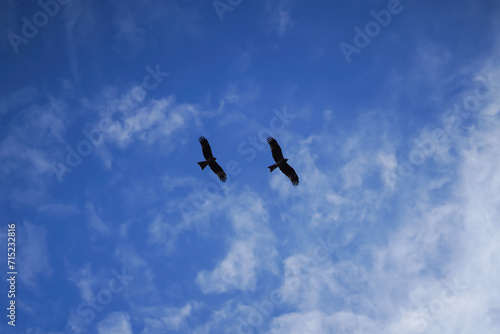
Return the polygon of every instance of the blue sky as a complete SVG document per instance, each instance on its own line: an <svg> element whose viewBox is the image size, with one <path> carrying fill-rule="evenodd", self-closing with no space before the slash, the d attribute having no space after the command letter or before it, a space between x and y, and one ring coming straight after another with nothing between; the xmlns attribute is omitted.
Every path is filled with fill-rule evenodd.
<svg viewBox="0 0 500 334"><path fill-rule="evenodd" d="M1 255L7 263L7 223L16 222L16 327L7 324L7 264L1 268L2 333L267 333L271 334L334 333L498 333L500 326L500 224L500 93L500 4L496 1L301 1L297 0L145 1L107 1L49 0L22 2L7 0L0 3L0 143ZM267 167L274 162L265 139L274 135L301 180L297 188L278 170L270 174ZM229 179L224 185L196 163L203 159L198 137L205 136Z"/></svg>

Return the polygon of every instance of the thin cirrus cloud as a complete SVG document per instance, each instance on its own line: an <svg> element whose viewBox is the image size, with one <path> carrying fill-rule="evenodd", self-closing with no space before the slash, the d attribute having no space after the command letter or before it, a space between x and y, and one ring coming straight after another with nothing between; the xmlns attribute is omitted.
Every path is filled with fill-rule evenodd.
<svg viewBox="0 0 500 334"><path fill-rule="evenodd" d="M185 305L177 308L175 307L156 307L142 308L138 311L145 317L145 327L143 333L155 333L161 331L180 331L186 328L187 323L185 322L195 309L199 307L196 303L188 303Z"/></svg>
<svg viewBox="0 0 500 334"><path fill-rule="evenodd" d="M367 266L353 260L357 270L341 280L352 280L365 287L362 294L373 297L368 300L351 300L359 308L365 320L357 322L351 330L362 331L376 329L390 333L404 331L453 332L465 327L471 330L476 327L462 321L458 314L471 312L469 306L479 295L483 295L488 304L498 298L497 294L486 296L488 290L498 273L491 272L492 264L498 253L495 236L499 227L490 220L497 213L498 196L492 196L488 189L497 189L497 179L491 171L497 163L498 144L495 139L498 127L498 120L489 119L487 132L480 128L464 138L459 138L457 144L468 147L461 154L465 160L451 163L459 176L453 187L454 193L446 195L429 194L425 182L436 177L426 174L415 176L415 194L418 206L405 209L400 215L401 225L393 232L387 231L389 244L371 253L373 265ZM352 325L352 318L341 316L341 309L333 313L338 321L329 323L330 315L318 313L313 316L310 312L319 312L320 299L311 304L309 299L315 295L339 294L317 285L307 286L303 291L303 299L294 298L298 291L288 292L286 279L282 286L291 303L300 309L305 308L304 312L281 316L273 320L273 333L286 333L298 329L328 328L327 332ZM386 321L371 321L369 315L373 313L385 316L384 312L394 311ZM474 311L474 316L489 317L488 308L482 307ZM330 275L325 286L336 286L340 278ZM463 259L477 263L473 268L463 267ZM322 276L315 273L306 282L311 284ZM341 290L340 295L348 299L349 291ZM432 198L437 196L441 197L435 205ZM492 325L484 325L483 330L487 332ZM485 240L484 244L478 245L478 240ZM386 297L391 294L395 296L392 300ZM489 271L488 275L483 274L484 270Z"/></svg>
<svg viewBox="0 0 500 334"><path fill-rule="evenodd" d="M281 0L279 1L266 1L266 13L268 17L267 22L267 27L270 32L276 33L280 36L282 36L295 25L294 24L291 14L295 1L289 0Z"/></svg>
<svg viewBox="0 0 500 334"><path fill-rule="evenodd" d="M48 241L48 233L45 227L36 225L26 221L20 226L20 230L23 234L23 237L21 237L19 243L23 248L20 249L19 256L19 260L22 260L19 265L19 270L24 272L24 276L21 278L22 282L31 287L36 287L38 284L38 279L41 277L51 277L53 270L49 260Z"/></svg>
<svg viewBox="0 0 500 334"><path fill-rule="evenodd" d="M99 334L131 334L133 333L129 314L121 312L113 312L103 320L97 323L97 330Z"/></svg>
<svg viewBox="0 0 500 334"><path fill-rule="evenodd" d="M198 122L200 111L198 106L187 103L176 103L174 96L168 98L159 100L148 100L142 105L134 109L129 109L125 115L121 116L121 121L113 122L107 130L106 139L121 149L125 149L132 143L136 141L143 142L148 145L158 142L166 140L176 132L194 123Z"/></svg>
<svg viewBox="0 0 500 334"><path fill-rule="evenodd" d="M254 195L239 195L236 207L230 210L229 215L229 219L232 223L233 229L235 236L231 243L226 257L218 262L215 268L211 271L199 271L196 282L204 293L219 293L233 289L245 291L255 289L259 271L264 269L273 270L273 257L277 255L274 246L274 238L267 226L268 221L267 214L259 198Z"/></svg>
<svg viewBox="0 0 500 334"><path fill-rule="evenodd" d="M494 236L498 234L498 226L491 219L498 214L498 198L487 189L497 189L496 171L498 146L496 136L500 123L485 112L476 115L478 125L468 134L454 139L454 146L463 148L458 152L462 160L437 159L427 162L450 166L441 169L441 175L425 171L414 175L407 186L414 189L416 206L402 206L393 218L401 221L394 231L382 228L387 244L375 245L363 257L360 249L349 255L341 246L334 250L348 256L334 267L328 260L315 266L304 264L312 258L312 249L302 255L295 255L285 260L285 277L281 284L281 289L285 302L298 311L277 316L269 315L270 333L282 333L308 331L328 332L349 328L354 331L377 331L391 333L406 331L447 332L451 333L462 328L475 329L456 314L472 312L469 306L482 294L488 305L494 305L499 295L487 293L499 273L490 272L499 250ZM445 174L455 172L458 178L452 185L453 192L443 192L440 187L426 185L431 181L450 178ZM478 317L488 317L491 311L489 307L479 307L472 313ZM343 311L342 305L346 302L360 310L355 313ZM477 263L474 269L463 266L463 259ZM298 270L306 271L297 284L297 279L292 274ZM331 305L332 298L338 298L341 303L336 307ZM482 328L485 332L496 326L484 324ZM351 295L362 286L363 295ZM496 109L488 103L484 110ZM372 314L378 314L377 318L387 320L375 320ZM477 244L478 240L486 240L485 244ZM375 212L375 222L380 213ZM484 275L485 269L490 274Z"/></svg>

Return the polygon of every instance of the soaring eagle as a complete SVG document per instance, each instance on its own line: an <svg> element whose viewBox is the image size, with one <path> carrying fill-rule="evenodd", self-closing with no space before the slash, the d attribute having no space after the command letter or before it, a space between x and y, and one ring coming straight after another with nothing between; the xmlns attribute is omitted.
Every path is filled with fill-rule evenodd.
<svg viewBox="0 0 500 334"><path fill-rule="evenodd" d="M207 139L205 137L201 136L200 135L199 140L199 141L202 147L202 151L206 161L198 162L202 170L208 165L211 169L219 178L222 182L226 182L227 178L226 174L217 162L215 157L213 157L212 151Z"/></svg>
<svg viewBox="0 0 500 334"><path fill-rule="evenodd" d="M279 145L275 139L271 137L268 137L267 140L271 148L272 156L276 163L274 165L268 166L271 172L278 167L291 181L294 186L297 186L299 183L299 179L296 173L292 167L287 163L288 160L283 157L282 151Z"/></svg>

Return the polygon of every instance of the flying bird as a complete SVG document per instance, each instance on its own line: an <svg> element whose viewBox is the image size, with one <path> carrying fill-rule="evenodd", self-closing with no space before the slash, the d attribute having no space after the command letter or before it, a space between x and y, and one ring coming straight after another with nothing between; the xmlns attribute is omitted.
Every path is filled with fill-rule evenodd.
<svg viewBox="0 0 500 334"><path fill-rule="evenodd" d="M206 161L198 162L202 170L208 165L213 172L217 175L222 182L226 182L227 178L226 174L217 162L215 157L213 157L212 151L207 139L203 136L199 136L199 141L202 147L202 151Z"/></svg>
<svg viewBox="0 0 500 334"><path fill-rule="evenodd" d="M284 158L280 147L276 140L272 137L268 137L267 140L271 148L272 156L276 163L274 165L268 166L271 172L278 167L291 181L294 186L297 186L299 183L299 179L296 173L292 167L286 162L289 160Z"/></svg>

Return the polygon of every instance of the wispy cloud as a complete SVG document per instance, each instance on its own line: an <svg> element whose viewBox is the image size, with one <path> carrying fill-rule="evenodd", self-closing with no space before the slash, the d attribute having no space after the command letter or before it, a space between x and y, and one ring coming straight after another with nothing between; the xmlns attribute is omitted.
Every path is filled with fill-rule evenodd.
<svg viewBox="0 0 500 334"><path fill-rule="evenodd" d="M0 143L0 158L3 162L0 166L1 176L0 183L5 191L0 196L6 201L16 202L15 206L30 205L36 206L54 202L44 189L52 183L52 179L50 175L52 170L51 161L58 154L53 151L53 144L63 144L67 123L67 118L65 114L66 106L62 101L49 96L46 100L38 101L20 110L16 116L8 120L4 125Z"/></svg>
<svg viewBox="0 0 500 334"><path fill-rule="evenodd" d="M267 24L269 31L276 33L280 36L282 36L289 30L294 26L294 21L292 20L291 13L295 4L293 0L270 0L266 2L266 12L269 14Z"/></svg>
<svg viewBox="0 0 500 334"><path fill-rule="evenodd" d="M96 326L99 334L131 334L133 333L129 314L124 312L114 312L109 315L103 320L99 322Z"/></svg>
<svg viewBox="0 0 500 334"><path fill-rule="evenodd" d="M48 244L48 234L46 228L32 224L32 223L26 221L18 228L19 252L19 259L18 263L19 271L23 274L18 276L23 283L32 288L37 288L38 284L37 281L39 277L49 277L52 273L52 267L49 262L50 256Z"/></svg>
<svg viewBox="0 0 500 334"><path fill-rule="evenodd" d="M98 233L103 236L108 236L111 234L111 230L109 226L103 221L96 211L95 205L92 203L87 203L86 205L87 221L88 225L90 228Z"/></svg>
<svg viewBox="0 0 500 334"><path fill-rule="evenodd" d="M144 316L144 323L145 325L142 334L157 333L161 331L179 331L186 330L188 318L192 315L193 309L197 309L198 305L194 303L188 303L181 307L145 307L139 309L140 314Z"/></svg>
<svg viewBox="0 0 500 334"><path fill-rule="evenodd" d="M278 316L272 321L271 333L280 333L315 331L321 333L341 330L392 333L401 332L452 333L460 330L473 331L477 326L462 321L468 314L478 318L488 317L499 301L500 294L486 292L500 273L493 264L500 255L500 250L495 236L500 230L492 217L498 217L499 197L495 195L498 188L498 153L500 149L497 138L500 123L498 119L488 117L479 121L463 138L456 138L462 159L455 161L440 161L439 164L450 164L458 179L450 185L446 181L442 187L429 190L427 183L441 176L431 172L421 173L413 184L414 204L400 204L400 214L391 217L399 222L395 230L383 228L387 243L378 245L369 251L368 262L354 249L346 253L340 248L332 249L333 254L342 251L343 260L331 265L329 260L320 267L312 267L302 262L303 255L296 255L285 260L285 273L291 273L309 268L298 284L293 275L283 281L282 289L285 300L299 310ZM489 332L498 327L499 322L480 325L482 332ZM338 306L331 306L330 312L323 313L334 298L340 298ZM472 311L467 305L476 305L479 299L483 306ZM367 203L360 203L356 207L360 212ZM362 296L355 293L359 287L363 287ZM375 221L380 221L382 212L378 212ZM447 173L449 169L443 169L437 173ZM360 230L356 239L365 234ZM474 263L472 268L465 263Z"/></svg>
<svg viewBox="0 0 500 334"><path fill-rule="evenodd" d="M198 122L200 107L189 103L176 103L174 97L170 96L169 98L158 100L151 100L144 103L144 105L131 111L123 117L123 121L113 123L110 127L106 139L117 145L120 149L125 149L132 143L137 142L141 142L147 145L151 145L155 143L163 143L176 132ZM166 150L168 147L164 145Z"/></svg>
<svg viewBox="0 0 500 334"><path fill-rule="evenodd" d="M13 92L7 96L0 98L0 117L7 113L18 109L28 105L32 103L36 97L37 97L38 93L36 88L32 86L27 86L17 91Z"/></svg>
<svg viewBox="0 0 500 334"><path fill-rule="evenodd" d="M246 291L247 290L255 290L258 274L262 270L266 270L271 271L275 270L273 265L276 252L274 245L274 237L267 226L268 222L268 215L259 198L254 195L243 195L236 200L235 206L230 209L228 214L234 230L235 238L231 240L229 249L225 258L219 262L211 272L207 271L201 271L196 278L196 282L204 293L216 292L218 293L234 289Z"/></svg>

